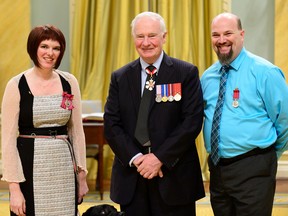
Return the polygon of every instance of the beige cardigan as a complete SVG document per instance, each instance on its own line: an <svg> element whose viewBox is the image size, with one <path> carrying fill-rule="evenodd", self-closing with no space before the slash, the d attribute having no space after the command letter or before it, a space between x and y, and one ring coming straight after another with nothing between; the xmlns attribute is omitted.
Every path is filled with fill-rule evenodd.
<svg viewBox="0 0 288 216"><path fill-rule="evenodd" d="M18 125L20 97L18 86L19 81L22 75L33 69L31 68L10 79L6 86L2 102L1 125L2 154L3 175L1 180L9 182L24 182L25 180L20 159L17 148ZM81 113L82 115L81 98L80 91L77 79L70 73L57 70L54 72L56 72L66 79L70 83L73 96L74 94L73 102L74 108L70 119L68 123L68 134L73 145L77 166L79 168L87 173L86 162L86 148Z"/></svg>

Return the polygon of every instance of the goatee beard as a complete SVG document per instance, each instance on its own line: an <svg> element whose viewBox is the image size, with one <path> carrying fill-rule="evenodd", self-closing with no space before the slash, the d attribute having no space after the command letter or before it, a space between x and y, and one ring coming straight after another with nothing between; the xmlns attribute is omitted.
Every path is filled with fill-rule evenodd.
<svg viewBox="0 0 288 216"><path fill-rule="evenodd" d="M220 50L217 50L217 53L216 53L218 57L219 61L221 64L222 65L228 65L232 62L231 61L233 55L233 51L232 48L228 54L222 54L218 51Z"/></svg>

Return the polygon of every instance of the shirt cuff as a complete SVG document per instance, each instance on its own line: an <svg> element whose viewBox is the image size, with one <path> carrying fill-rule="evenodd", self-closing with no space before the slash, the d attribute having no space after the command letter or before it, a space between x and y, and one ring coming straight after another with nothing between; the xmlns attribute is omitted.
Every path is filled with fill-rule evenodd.
<svg viewBox="0 0 288 216"><path fill-rule="evenodd" d="M136 154L133 158L132 156L132 158L129 162L129 166L131 167L135 166L133 164L133 162L138 156L144 155L141 153Z"/></svg>

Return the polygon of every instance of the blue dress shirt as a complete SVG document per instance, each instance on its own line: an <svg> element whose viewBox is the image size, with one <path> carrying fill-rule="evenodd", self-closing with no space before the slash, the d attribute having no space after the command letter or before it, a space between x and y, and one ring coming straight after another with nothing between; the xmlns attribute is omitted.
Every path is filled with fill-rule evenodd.
<svg viewBox="0 0 288 216"><path fill-rule="evenodd" d="M228 79L226 85L226 92L221 121L220 126L220 133L219 152L221 157L228 158L236 156L247 152L257 147L264 148L274 144L278 158L287 149L288 135L288 88L282 71L277 67L266 60L247 51L243 48L239 55L230 65L232 67L229 71ZM212 122L214 112L218 96L221 64L218 61L206 70L201 78L201 82L205 107L205 117L203 130L205 145L207 152L211 153L211 146L210 142ZM233 92L237 87L239 90L239 107L233 107Z"/></svg>

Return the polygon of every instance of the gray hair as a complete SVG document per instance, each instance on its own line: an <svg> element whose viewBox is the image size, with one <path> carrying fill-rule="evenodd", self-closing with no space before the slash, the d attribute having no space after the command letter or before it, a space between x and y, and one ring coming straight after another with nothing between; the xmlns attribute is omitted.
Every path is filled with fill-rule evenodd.
<svg viewBox="0 0 288 216"><path fill-rule="evenodd" d="M134 35L135 26L138 20L144 17L149 17L160 22L160 28L163 33L167 32L165 22L162 16L157 13L152 12L148 11L144 12L143 12L139 14L132 20L131 24L132 32L133 37Z"/></svg>

